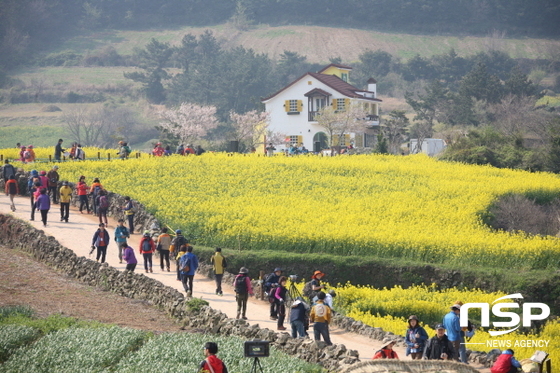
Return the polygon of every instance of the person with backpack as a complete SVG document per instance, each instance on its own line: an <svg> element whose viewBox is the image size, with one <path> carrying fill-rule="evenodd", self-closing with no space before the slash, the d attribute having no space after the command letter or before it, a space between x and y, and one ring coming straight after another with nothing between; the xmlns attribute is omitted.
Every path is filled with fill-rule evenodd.
<svg viewBox="0 0 560 373"><path fill-rule="evenodd" d="M216 287L216 295L223 296L222 285L222 281L225 270L227 266L227 262L225 257L221 254L222 249L218 247L215 250L215 254L211 258L211 264L212 262L215 277Z"/></svg>
<svg viewBox="0 0 560 373"><path fill-rule="evenodd" d="M101 191L104 190L102 185L100 182L99 178L95 178L90 188L89 193L92 197L92 203L93 213L98 216L98 205L97 201L99 196L100 196Z"/></svg>
<svg viewBox="0 0 560 373"><path fill-rule="evenodd" d="M187 251L188 244L189 243L181 245L177 250L177 254L175 258L176 265L177 281L182 281L182 274L181 270L180 261L181 258Z"/></svg>
<svg viewBox="0 0 560 373"><path fill-rule="evenodd" d="M514 351L511 349L505 349L502 353L496 360L490 370L491 373L515 373L519 371L518 369L522 368L521 363L514 358Z"/></svg>
<svg viewBox="0 0 560 373"><path fill-rule="evenodd" d="M424 348L425 343L429 337L423 327L419 325L419 318L415 315L411 315L408 319L408 328L405 334L405 343L407 344L406 357L410 355L412 359L422 359L422 355Z"/></svg>
<svg viewBox="0 0 560 373"><path fill-rule="evenodd" d="M160 256L160 266L162 271L164 271L164 265L165 263L168 272L170 272L170 253L171 237L168 233L168 228L164 226L161 230L161 234L158 236L156 248L159 252Z"/></svg>
<svg viewBox="0 0 560 373"><path fill-rule="evenodd" d="M27 189L30 196L31 210L31 212L30 221L34 221L35 211L35 192L37 189L37 184L36 186L37 182L40 188L41 183L39 177L38 171L34 170L30 171L30 176L28 180Z"/></svg>
<svg viewBox="0 0 560 373"><path fill-rule="evenodd" d="M120 219L119 218L117 227L115 228L115 232L114 234L118 249L118 253L119 263L123 264L122 263L123 259L123 250L124 248L127 244L127 239L131 237L130 236L129 232L126 226L124 226L124 219Z"/></svg>
<svg viewBox="0 0 560 373"><path fill-rule="evenodd" d="M47 194L47 190L46 188L43 188L39 189L39 195L36 199L36 208L40 211L43 224L44 227L48 226L47 225L47 220L48 212L50 208L50 199L48 195Z"/></svg>
<svg viewBox="0 0 560 373"><path fill-rule="evenodd" d="M92 250L97 247L97 253L96 260L99 262L101 258L101 263L104 263L106 258L107 247L110 241L109 232L105 229L105 225L101 222L98 229L95 233L92 240Z"/></svg>
<svg viewBox="0 0 560 373"><path fill-rule="evenodd" d="M179 263L180 268L181 272L181 278L183 286L187 297L192 297L194 276L198 267L199 262L197 256L193 252L193 247L189 245L186 248L186 253L180 258Z"/></svg>
<svg viewBox="0 0 560 373"><path fill-rule="evenodd" d="M331 310L328 306L323 303L326 295L323 291L320 291L318 295L318 300L316 304L312 307L310 315L310 321L315 323L313 327L314 333L314 339L318 341L323 337L323 339L327 345L332 345L330 338L329 328L329 324L331 319Z"/></svg>
<svg viewBox="0 0 560 373"><path fill-rule="evenodd" d="M318 293L325 290L327 288L323 285L321 285L321 280L325 275L322 271L316 270L313 274L310 281L305 284L303 290L303 295L308 298L312 305L315 297L318 296Z"/></svg>
<svg viewBox="0 0 560 373"><path fill-rule="evenodd" d="M79 160L77 161L85 160L86 155L85 154L84 150L82 148L81 144L77 144L76 147L74 156L74 160Z"/></svg>
<svg viewBox="0 0 560 373"><path fill-rule="evenodd" d="M285 276L281 276L278 281L278 286L273 290L273 294L274 302L276 305L276 309L278 313L277 330L286 330L283 324L285 319L286 313L285 303L288 290L286 287L287 282L287 278Z"/></svg>
<svg viewBox="0 0 560 373"><path fill-rule="evenodd" d="M176 236L172 239L170 249L171 252L175 252L179 250L183 245L187 245L189 243L187 239L182 235L182 231L178 228L175 232Z"/></svg>
<svg viewBox="0 0 560 373"><path fill-rule="evenodd" d="M72 197L72 190L69 186L68 181L64 181L59 191L60 199L61 222L63 221L68 222L69 214L69 210L70 204Z"/></svg>
<svg viewBox="0 0 560 373"><path fill-rule="evenodd" d="M14 178L16 174L16 170L15 167L11 164L10 164L9 160L5 159L4 164L2 167L2 176L4 180L4 182L7 182L13 174Z"/></svg>
<svg viewBox="0 0 560 373"><path fill-rule="evenodd" d="M101 190L96 200L97 210L97 214L99 218L100 223L104 223L106 227L107 225L108 227L107 211L108 213L109 203L107 193L105 190Z"/></svg>
<svg viewBox="0 0 560 373"><path fill-rule="evenodd" d="M445 327L441 324L437 324L435 330L436 328L436 335L427 341L426 346L423 353L423 359L432 360L454 360L454 358L457 354L451 342L445 333Z"/></svg>
<svg viewBox="0 0 560 373"><path fill-rule="evenodd" d="M87 192L88 194L88 187L85 181L86 178L83 174L79 179L76 190L79 198L80 204L79 209L80 213L84 214L83 213L84 205L88 214L91 212L90 211L89 202Z"/></svg>
<svg viewBox="0 0 560 373"><path fill-rule="evenodd" d="M276 289L279 285L279 281L282 276L282 268L278 267L265 278L264 289L268 297L270 305L270 320L278 320L278 305L275 300L274 293Z"/></svg>
<svg viewBox="0 0 560 373"><path fill-rule="evenodd" d="M395 346L395 341L388 341L382 346L380 350L376 351L372 359L399 359L397 353L393 350L394 344Z"/></svg>
<svg viewBox="0 0 560 373"><path fill-rule="evenodd" d="M123 255L122 257L127 264L125 269L131 272L134 272L135 268L137 264L137 260L135 256L133 248L129 246L128 245L126 241L122 244L123 250Z"/></svg>
<svg viewBox="0 0 560 373"><path fill-rule="evenodd" d="M57 204L58 190L58 183L60 178L58 172L58 165L54 165L53 167L47 174L48 193L51 195L52 201L53 204Z"/></svg>
<svg viewBox="0 0 560 373"><path fill-rule="evenodd" d="M302 297L297 297L293 303L290 312L290 322L292 330L291 334L293 338L304 338L307 336L306 329L306 325L308 325L308 319L307 315L308 311L308 305L304 301Z"/></svg>
<svg viewBox="0 0 560 373"><path fill-rule="evenodd" d="M134 224L135 206L130 197L126 196L124 197L125 203L125 204L122 208L123 211L128 220L129 228L129 233L130 235L134 234Z"/></svg>
<svg viewBox="0 0 560 373"><path fill-rule="evenodd" d="M241 319L247 320L246 313L248 297L254 295L251 283L250 277L248 276L249 270L245 267L241 267L238 275L234 279L233 284L234 290L236 294L237 308L237 314L236 318L238 319L243 318Z"/></svg>
<svg viewBox="0 0 560 373"><path fill-rule="evenodd" d="M119 141L119 146L120 146L118 154L121 159L123 160L128 159L129 156L131 152L131 148L129 147L127 142L121 141Z"/></svg>
<svg viewBox="0 0 560 373"><path fill-rule="evenodd" d="M11 205L10 206L11 210L15 213L16 209L14 202L14 198L19 192L19 188L17 182L15 178L15 175L10 175L9 179L6 181L5 186L5 190L7 195L9 196Z"/></svg>
<svg viewBox="0 0 560 373"><path fill-rule="evenodd" d="M42 188L44 188L48 190L48 181L47 172L43 170L39 172L41 173L40 174L39 178L41 182Z"/></svg>
<svg viewBox="0 0 560 373"><path fill-rule="evenodd" d="M206 357L201 363L199 367L199 372L222 373L229 373L226 366L221 359L219 359L216 355L218 351L218 345L213 342L207 342L204 347L204 353Z"/></svg>
<svg viewBox="0 0 560 373"><path fill-rule="evenodd" d="M152 260L153 254L155 250L155 243L150 235L150 231L145 230L142 238L140 242L139 252L143 256L144 260L144 267L146 273L153 273L152 264Z"/></svg>

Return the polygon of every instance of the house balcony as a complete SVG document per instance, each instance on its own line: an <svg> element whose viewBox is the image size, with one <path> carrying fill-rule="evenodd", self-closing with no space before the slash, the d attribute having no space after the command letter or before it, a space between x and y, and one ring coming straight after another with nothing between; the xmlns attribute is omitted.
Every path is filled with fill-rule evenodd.
<svg viewBox="0 0 560 373"><path fill-rule="evenodd" d="M308 113L308 121L311 122L317 121L317 115L319 115L319 112L317 111L311 111L309 112Z"/></svg>

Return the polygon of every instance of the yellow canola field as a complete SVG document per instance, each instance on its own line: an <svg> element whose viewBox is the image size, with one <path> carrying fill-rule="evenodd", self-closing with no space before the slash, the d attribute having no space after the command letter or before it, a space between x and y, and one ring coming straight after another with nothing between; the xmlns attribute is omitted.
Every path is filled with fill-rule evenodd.
<svg viewBox="0 0 560 373"><path fill-rule="evenodd" d="M468 290L450 289L438 290L437 286L413 286L406 289L396 286L390 289L378 289L368 286L354 286L349 284L335 288L336 292L335 305L344 311L346 315L367 325L385 330L404 337L407 327L407 317L413 314L418 316L429 337L435 336L434 325L442 321L444 315L450 311L449 307L457 301L465 303L487 303L491 304L497 299L508 294L502 292L486 293L478 289ZM553 366L560 364L560 321L551 317L539 334L533 334L522 328L517 331L496 337L489 336L488 329L480 328L480 311L472 308L469 312L469 317L477 327L475 335L468 342L467 349L487 352L494 348L504 349L512 348L519 360L531 357L535 350L545 350L551 357ZM505 319L496 319L497 322Z"/></svg>
<svg viewBox="0 0 560 373"><path fill-rule="evenodd" d="M182 228L199 244L258 250L264 249L402 258L437 263L492 266L510 268L559 268L560 252L557 237L528 237L524 235L493 231L481 223L480 216L498 196L508 193L533 193L537 195L559 195L560 180L556 175L441 162L422 155L410 156L384 156L378 155L341 157L266 157L207 153L200 156L131 159L127 161L95 162L68 162L61 165L62 177L75 182L82 173L91 181L93 177L100 177L106 188L142 202L164 222L174 228Z"/></svg>

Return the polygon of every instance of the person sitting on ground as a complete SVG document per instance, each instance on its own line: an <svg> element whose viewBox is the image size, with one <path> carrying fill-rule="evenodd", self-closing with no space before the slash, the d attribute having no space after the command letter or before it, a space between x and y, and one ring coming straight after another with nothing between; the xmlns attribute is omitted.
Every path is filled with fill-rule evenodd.
<svg viewBox="0 0 560 373"><path fill-rule="evenodd" d="M514 358L514 351L511 349L505 349L502 353L497 359L491 369L490 368L491 373L514 373L518 372L518 369L521 368L521 364Z"/></svg>
<svg viewBox="0 0 560 373"><path fill-rule="evenodd" d="M214 342L207 342L204 347L204 353L206 357L201 363L199 368L199 372L225 373L229 373L226 366L221 359L219 359L216 355L218 351L218 345Z"/></svg>
<svg viewBox="0 0 560 373"><path fill-rule="evenodd" d="M372 359L399 359L397 353L393 350L394 344L395 346L395 341L388 341L382 346L380 350L376 351L376 352Z"/></svg>
<svg viewBox="0 0 560 373"><path fill-rule="evenodd" d="M456 354L452 344L445 333L445 328L441 323L436 326L436 335L427 341L424 351L423 355L423 359L432 360L453 360Z"/></svg>
<svg viewBox="0 0 560 373"><path fill-rule="evenodd" d="M419 318L415 315L411 315L408 319L408 328L405 335L405 343L407 344L406 357L410 355L412 359L421 359L424 348L425 343L428 338L428 336L424 328L419 325Z"/></svg>

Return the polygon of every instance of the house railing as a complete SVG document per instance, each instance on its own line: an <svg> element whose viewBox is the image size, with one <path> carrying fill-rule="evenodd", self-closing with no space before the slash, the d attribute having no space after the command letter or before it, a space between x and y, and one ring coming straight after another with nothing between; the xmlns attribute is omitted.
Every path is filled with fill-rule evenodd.
<svg viewBox="0 0 560 373"><path fill-rule="evenodd" d="M308 112L308 121L317 121L316 116L320 114L319 113L318 111L312 111Z"/></svg>

